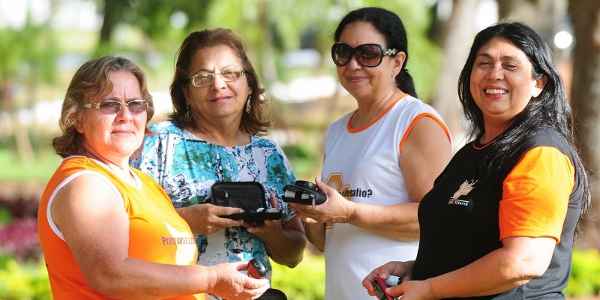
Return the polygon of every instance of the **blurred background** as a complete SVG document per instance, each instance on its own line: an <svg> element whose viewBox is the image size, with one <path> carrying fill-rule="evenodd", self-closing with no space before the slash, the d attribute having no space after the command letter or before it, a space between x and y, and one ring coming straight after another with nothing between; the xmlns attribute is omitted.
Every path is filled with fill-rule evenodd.
<svg viewBox="0 0 600 300"><path fill-rule="evenodd" d="M377 1L357 0L195 0L0 0L0 299L51 299L47 276L38 245L35 220L38 198L46 182L60 161L51 148L51 139L59 133L58 123L62 100L69 81L78 66L90 58L106 54L126 56L142 66L148 77L157 112L154 121L165 119L172 106L168 90L173 73L177 48L189 32L206 28L229 27L241 36L265 86L274 127L268 134L282 145L300 179L310 179L319 174L323 133L329 123L355 108L354 100L338 84L329 54L335 26L349 10L364 6L382 6L400 15L408 31L410 60L407 67L415 79L419 97L431 104L442 114L455 137L456 147L463 145L465 124L457 96L458 77L476 32L500 20L521 21L536 29L552 48L554 60L568 89L568 96L575 113L577 140L586 164L592 175L592 187L598 186L600 165L600 125L600 0L400 0ZM579 235L567 292L570 298L599 298L600 291L600 192L594 188L593 208ZM273 285L285 291L294 300L324 299L324 268L321 253L309 248L303 261L295 270L275 265Z"/></svg>

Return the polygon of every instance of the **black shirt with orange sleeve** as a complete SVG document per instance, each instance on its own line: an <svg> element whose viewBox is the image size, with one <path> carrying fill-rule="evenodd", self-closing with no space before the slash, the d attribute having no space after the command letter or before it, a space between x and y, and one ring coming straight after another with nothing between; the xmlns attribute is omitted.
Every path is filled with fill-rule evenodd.
<svg viewBox="0 0 600 300"><path fill-rule="evenodd" d="M580 181L585 171L575 162L576 151L556 130L544 128L537 131L507 154L499 169L490 169L487 162L492 147L487 146L479 147L474 143L467 144L458 152L435 182L433 188L422 200L419 207L420 241L419 250L412 274L413 279L422 280L459 269L501 247L503 238L520 236L535 237L549 237L555 239L557 244L549 267L543 275L505 293L477 298L486 299L522 299L527 298L564 299L562 292L568 281L575 228L582 211L583 186Z"/></svg>

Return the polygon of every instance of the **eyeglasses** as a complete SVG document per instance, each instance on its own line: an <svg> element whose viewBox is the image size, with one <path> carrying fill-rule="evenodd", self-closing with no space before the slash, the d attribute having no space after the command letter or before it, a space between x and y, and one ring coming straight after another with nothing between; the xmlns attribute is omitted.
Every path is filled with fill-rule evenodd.
<svg viewBox="0 0 600 300"><path fill-rule="evenodd" d="M217 75L220 75L224 82L230 82L237 81L242 75L247 72L243 70L227 70L229 69L219 72L205 71L203 70L198 72L190 77L191 82L194 87L198 88L207 86L213 83Z"/></svg>
<svg viewBox="0 0 600 300"><path fill-rule="evenodd" d="M81 106L84 108L92 109L91 108L99 110L102 114L119 114L125 105L131 114L138 114L147 111L148 106L148 102L143 99L136 99L130 100L123 102L116 100L109 99L98 102L90 103L86 103Z"/></svg>
<svg viewBox="0 0 600 300"><path fill-rule="evenodd" d="M375 67L380 65L384 56L393 56L397 54L398 50L393 48L383 49L379 44L362 44L354 48L344 43L335 43L331 49L331 55L334 63L338 66L344 66L348 64L354 56L358 64L364 67Z"/></svg>

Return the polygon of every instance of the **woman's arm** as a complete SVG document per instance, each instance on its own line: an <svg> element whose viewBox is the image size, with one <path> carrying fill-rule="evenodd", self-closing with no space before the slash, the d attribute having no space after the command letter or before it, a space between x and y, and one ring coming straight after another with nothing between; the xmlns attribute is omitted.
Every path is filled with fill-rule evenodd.
<svg viewBox="0 0 600 300"><path fill-rule="evenodd" d="M313 220L304 220L303 223L307 239L318 249L322 252L324 251L326 235L326 224L324 223L317 222Z"/></svg>
<svg viewBox="0 0 600 300"><path fill-rule="evenodd" d="M441 124L428 117L424 117L416 120L406 134L400 145L400 165L408 194L412 202L389 206L361 204L355 204L354 212L348 221L352 224L387 237L403 240L414 240L419 238L419 230L417 214L418 210L418 203L431 189L435 180L443 170L452 156L451 142L447 132L443 128Z"/></svg>
<svg viewBox="0 0 600 300"><path fill-rule="evenodd" d="M500 201L498 225L502 247L459 269L421 282L408 282L398 287L398 294L414 292L418 295L429 295L435 298L442 298L489 295L500 293L525 284L530 280L544 274L550 264L556 245L560 238L567 213L569 200L575 183L575 171L570 159L556 148L542 146L528 150L502 182L502 197Z"/></svg>
<svg viewBox="0 0 600 300"><path fill-rule="evenodd" d="M324 204L314 207L303 205L293 205L293 208L300 212L303 217L309 217L319 222L349 223L380 235L399 240L416 240L419 235L419 229L417 215L418 203L427 192L432 188L434 180L441 172L448 162L451 156L451 143L446 133L438 123L429 118L420 118L414 125L401 144L401 154L400 165L411 202L388 206L358 203L347 200L332 188L318 181L319 186L326 194L328 199Z"/></svg>
<svg viewBox="0 0 600 300"><path fill-rule="evenodd" d="M249 298L264 291L267 283L242 275L237 269L243 269L243 265L225 264L213 267L191 266L180 266L152 263L128 257L129 235L129 219L122 202L109 184L96 175L81 175L60 190L53 203L52 210L53 218L91 287L108 296L118 298L137 299L162 298L172 296L207 292L230 297L234 295L244 298Z"/></svg>
<svg viewBox="0 0 600 300"><path fill-rule="evenodd" d="M259 227L248 226L247 230L251 233L259 237L265 243L269 256L277 263L286 265L289 267L294 267L301 262L303 255L303 251L306 245L306 240L304 237L304 231L300 219L296 216L288 221L272 221L266 220L264 225Z"/></svg>
<svg viewBox="0 0 600 300"><path fill-rule="evenodd" d="M405 185L411 200L418 202L430 191L436 178L439 176L450 160L452 156L452 147L450 137L438 122L428 117L424 117L416 120L411 130L405 134L405 138L400 144L400 166L405 181Z"/></svg>
<svg viewBox="0 0 600 300"><path fill-rule="evenodd" d="M392 296L403 296L403 300L418 299L433 299L491 295L503 292L522 285L534 278L540 276L547 270L553 254L556 242L555 238L545 237L532 238L528 237L514 237L503 240L503 247L493 251L481 258L466 266L454 271L422 281L407 281L388 290Z"/></svg>
<svg viewBox="0 0 600 300"><path fill-rule="evenodd" d="M178 213L189 225L194 234L209 235L226 228L231 227L241 226L242 222L238 220L234 220L222 217L224 216L244 211L240 208L218 206L208 203L203 203L175 209Z"/></svg>

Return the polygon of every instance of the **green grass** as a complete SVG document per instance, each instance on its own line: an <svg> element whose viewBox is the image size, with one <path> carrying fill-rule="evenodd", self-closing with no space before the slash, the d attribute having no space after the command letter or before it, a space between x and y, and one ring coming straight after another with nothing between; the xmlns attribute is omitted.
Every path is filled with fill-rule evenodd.
<svg viewBox="0 0 600 300"><path fill-rule="evenodd" d="M15 181L19 182L24 181L31 181L44 183L48 180L58 165L61 159L59 156L48 150L36 154L34 160L30 162L23 162L19 160L17 155L10 149L4 148L0 148L0 181Z"/></svg>
<svg viewBox="0 0 600 300"><path fill-rule="evenodd" d="M320 300L324 299L325 283L325 272L324 257L321 255L315 255L305 252L304 258L299 265L292 269L272 262L273 270L272 283L272 287L281 290L287 295L288 299L301 300Z"/></svg>

